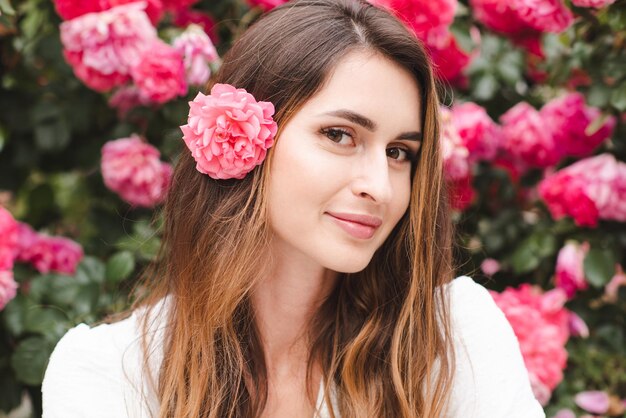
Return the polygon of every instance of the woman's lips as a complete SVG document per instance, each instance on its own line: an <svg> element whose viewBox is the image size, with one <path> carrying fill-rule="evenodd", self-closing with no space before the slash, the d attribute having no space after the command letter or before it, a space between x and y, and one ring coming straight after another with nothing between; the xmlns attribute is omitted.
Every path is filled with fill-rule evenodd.
<svg viewBox="0 0 626 418"><path fill-rule="evenodd" d="M355 238L362 239L369 239L373 237L378 227L382 224L382 220L379 218L374 216L348 213L326 212L333 220L340 227L349 234Z"/></svg>

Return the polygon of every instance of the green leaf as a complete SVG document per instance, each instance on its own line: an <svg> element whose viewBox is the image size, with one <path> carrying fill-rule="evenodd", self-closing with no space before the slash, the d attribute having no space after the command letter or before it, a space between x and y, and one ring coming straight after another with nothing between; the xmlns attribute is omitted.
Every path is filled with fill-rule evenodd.
<svg viewBox="0 0 626 418"><path fill-rule="evenodd" d="M92 256L85 256L78 265L76 273L76 278L79 283L84 284L95 282L96 283L103 283L105 278L105 265L98 259Z"/></svg>
<svg viewBox="0 0 626 418"><path fill-rule="evenodd" d="M474 98L481 100L487 100L492 99L495 94L499 86L498 82L494 75L490 74L485 74L479 79L474 88Z"/></svg>
<svg viewBox="0 0 626 418"><path fill-rule="evenodd" d="M622 112L626 110L626 81L623 81L617 88L613 90L610 100L611 105L619 111Z"/></svg>
<svg viewBox="0 0 626 418"><path fill-rule="evenodd" d="M77 315L82 316L94 314L97 306L101 291L100 286L96 283L89 283L80 287L73 305L75 311Z"/></svg>
<svg viewBox="0 0 626 418"><path fill-rule="evenodd" d="M22 334L24 326L24 321L28 308L30 304L27 298L23 294L19 294L5 306L1 316L9 333L16 337Z"/></svg>
<svg viewBox="0 0 626 418"><path fill-rule="evenodd" d="M601 287L607 284L612 277L615 271L615 265L617 261L612 251L605 249L592 248L587 254L584 260L584 269L585 275L589 283L596 287Z"/></svg>
<svg viewBox="0 0 626 418"><path fill-rule="evenodd" d="M16 408L21 404L23 387L15 380L15 376L10 369L2 369L0 372L0 411L8 412Z"/></svg>
<svg viewBox="0 0 626 418"><path fill-rule="evenodd" d="M133 271L135 267L135 260L132 253L129 251L121 251L112 256L108 261L106 267L106 282L117 283L127 278Z"/></svg>
<svg viewBox="0 0 626 418"><path fill-rule="evenodd" d="M556 238L548 231L538 230L524 240L515 250L511 257L511 264L515 273L518 274L527 273L537 268L543 259L550 257L556 252L557 246Z"/></svg>
<svg viewBox="0 0 626 418"><path fill-rule="evenodd" d="M1 14L11 15L11 16L15 15L15 11L12 6L9 0L0 0L0 8Z"/></svg>
<svg viewBox="0 0 626 418"><path fill-rule="evenodd" d="M53 340L63 335L65 328L64 324L67 319L65 315L60 311L56 309L48 308L37 306L32 306L26 313L24 324L24 331L50 336Z"/></svg>
<svg viewBox="0 0 626 418"><path fill-rule="evenodd" d="M29 385L36 386L41 384L48 361L53 349L52 344L44 338L38 337L30 337L20 342L16 348L11 358L11 365L17 379L25 384Z"/></svg>

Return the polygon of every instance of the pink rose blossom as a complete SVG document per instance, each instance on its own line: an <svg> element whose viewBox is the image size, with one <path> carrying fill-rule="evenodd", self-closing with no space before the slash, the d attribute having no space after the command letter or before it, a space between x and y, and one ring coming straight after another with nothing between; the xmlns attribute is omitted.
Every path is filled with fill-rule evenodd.
<svg viewBox="0 0 626 418"><path fill-rule="evenodd" d="M440 106L441 128L442 150L444 162L444 171L448 180L457 180L465 178L470 174L469 157L469 151L465 146L452 120L453 116L451 111L447 108Z"/></svg>
<svg viewBox="0 0 626 418"><path fill-rule="evenodd" d="M99 13L90 13L62 23L60 29L65 58L72 67L76 75L80 79L89 87L100 92L104 92L123 84L130 79L131 68L139 63L143 51L150 46L151 41L157 38L156 32L144 10L145 4L141 2L117 6Z"/></svg>
<svg viewBox="0 0 626 418"><path fill-rule="evenodd" d="M199 10L183 9L179 9L174 14L172 23L178 27L185 28L191 24L195 24L201 27L204 32L208 34L213 43L218 43L218 37L215 28L216 23L211 16Z"/></svg>
<svg viewBox="0 0 626 418"><path fill-rule="evenodd" d="M500 263L496 260L492 258L485 258L481 264L481 269L486 275L491 276L498 272L500 269Z"/></svg>
<svg viewBox="0 0 626 418"><path fill-rule="evenodd" d="M473 178L470 173L467 177L447 181L450 192L450 200L452 208L461 211L467 209L474 201L476 193L472 186Z"/></svg>
<svg viewBox="0 0 626 418"><path fill-rule="evenodd" d="M178 96L185 95L187 91L187 84L185 78L185 72L182 54L171 46L161 41L154 41L149 48L142 52L140 62L131 69L132 78L139 90L141 95L154 103L162 104Z"/></svg>
<svg viewBox="0 0 626 418"><path fill-rule="evenodd" d="M104 11L116 6L138 2L138 0L82 0L78 1L74 0L54 0L55 6L58 13L64 20L70 20L88 13L95 13ZM145 10L151 21L155 24L159 21L163 13L163 8L161 0L140 0L145 2Z"/></svg>
<svg viewBox="0 0 626 418"><path fill-rule="evenodd" d="M551 166L557 163L561 157L554 140L553 135L538 111L528 104L524 102L520 102L501 116L500 120L502 124L503 149L515 158L519 159L528 165L539 168L543 168Z"/></svg>
<svg viewBox="0 0 626 418"><path fill-rule="evenodd" d="M581 160L545 178L539 185L539 194L546 203L553 217L559 219L566 215L572 216L579 226L596 226L598 219L612 220L620 222L626 221L626 163L616 160L611 154L602 154Z"/></svg>
<svg viewBox="0 0 626 418"><path fill-rule="evenodd" d="M566 216L571 216L577 225L583 227L593 227L597 226L599 216L598 209L594 201L590 198L586 192L586 183L584 179L573 176L566 173L559 172L543 180L539 185L538 190L541 197L546 203L551 214L554 219L558 220Z"/></svg>
<svg viewBox="0 0 626 418"><path fill-rule="evenodd" d="M164 7L168 10L174 11L183 10L187 9L199 1L200 0L161 0L163 4Z"/></svg>
<svg viewBox="0 0 626 418"><path fill-rule="evenodd" d="M122 199L134 206L152 207L163 201L169 187L173 168L168 164L160 161L160 152L150 144L143 142L139 136L133 135L128 138L123 138L107 142L102 149L101 170L105 185L113 191L119 194Z"/></svg>
<svg viewBox="0 0 626 418"><path fill-rule="evenodd" d="M18 286L13 277L13 272L8 270L0 270L0 311L2 311L9 301L13 299L16 295Z"/></svg>
<svg viewBox="0 0 626 418"><path fill-rule="evenodd" d="M516 288L507 288L501 293L490 291L491 295L510 323L518 340L535 396L543 406L549 401L551 391L562 381L568 355L565 346L569 336L568 320L569 312L563 305L566 299L561 290L557 289L544 293L537 287L525 283Z"/></svg>
<svg viewBox="0 0 626 418"><path fill-rule="evenodd" d="M45 274L51 271L68 274L74 274L78 263L80 262L83 256L83 251L81 246L73 240L64 237L56 236L50 236L36 232L28 225L24 223L19 223L18 228L18 247L17 260L30 263L41 273Z"/></svg>
<svg viewBox="0 0 626 418"><path fill-rule="evenodd" d="M558 411L552 418L576 418L576 416L574 412L572 410L568 409L562 409Z"/></svg>
<svg viewBox="0 0 626 418"><path fill-rule="evenodd" d="M572 4L578 7L586 7L601 8L606 7L614 3L616 1L614 0L572 0Z"/></svg>
<svg viewBox="0 0 626 418"><path fill-rule="evenodd" d="M287 0L248 0L248 2L252 7L257 6L261 7L264 11L268 11L287 2Z"/></svg>
<svg viewBox="0 0 626 418"><path fill-rule="evenodd" d="M486 160L490 160L494 159L499 148L501 140L501 134L499 126L491 119L483 107L471 102L467 102L453 107L452 112L452 118L455 126L461 138L463 143L468 148L470 161Z"/></svg>
<svg viewBox="0 0 626 418"><path fill-rule="evenodd" d="M569 328L571 336L578 336L584 338L589 337L589 330L587 325L581 317L573 312L571 311L569 321Z"/></svg>
<svg viewBox="0 0 626 418"><path fill-rule="evenodd" d="M581 408L589 412L600 415L605 414L608 410L610 401L609 396L606 392L602 391L583 391L576 394L574 400L577 405Z"/></svg>
<svg viewBox="0 0 626 418"><path fill-rule="evenodd" d="M607 118L599 129L592 134L586 133L592 122L601 116L600 109L586 106L584 97L581 93L573 92L552 100L543 107L540 112L543 119L550 124L554 139L563 154L576 157L585 157L592 153L598 146L611 136L616 120L613 116Z"/></svg>
<svg viewBox="0 0 626 418"><path fill-rule="evenodd" d="M403 20L408 26L412 28L420 39L426 41L430 32L434 30L437 31L450 26L453 21L457 6L457 0L370 0L370 3L387 8Z"/></svg>
<svg viewBox="0 0 626 418"><path fill-rule="evenodd" d="M208 80L211 74L210 68L208 64L218 59L218 54L211 40L200 26L196 25L191 25L182 34L173 41L173 47L183 55L187 82L192 85L204 85Z"/></svg>
<svg viewBox="0 0 626 418"><path fill-rule="evenodd" d="M559 252L556 263L556 267L555 282L556 286L564 290L569 300L572 299L578 290L584 290L588 288L588 284L585 277L583 263L585 257L589 250L589 244L585 242L581 244L574 242L568 242Z"/></svg>
<svg viewBox="0 0 626 418"><path fill-rule="evenodd" d="M0 271L9 270L13 269L13 262L17 251L18 229L18 224L7 210L0 206Z"/></svg>
<svg viewBox="0 0 626 418"><path fill-rule="evenodd" d="M272 119L275 109L271 102L258 101L244 89L225 84L217 83L212 88L209 96L199 93L190 104L188 124L181 126L184 141L196 162L196 167L199 171L216 179L242 178L256 166L262 163L268 150L274 143L274 137L277 131L277 123Z"/></svg>
<svg viewBox="0 0 626 418"><path fill-rule="evenodd" d="M511 6L519 17L532 28L542 32L560 33L567 29L572 24L574 19L572 13L561 0L511 0Z"/></svg>
<svg viewBox="0 0 626 418"><path fill-rule="evenodd" d="M573 15L561 0L513 0L506 2L499 0L469 0L471 5L475 18L493 30L516 37L524 38L535 32L547 32L560 33L569 27L573 22Z"/></svg>
<svg viewBox="0 0 626 418"><path fill-rule="evenodd" d="M16 261L25 262L29 262L35 255L34 251L35 245L39 239L38 233L31 228L28 224L22 222L18 222L18 229L17 227L18 234L16 250Z"/></svg>
<svg viewBox="0 0 626 418"><path fill-rule="evenodd" d="M427 42L427 48L434 63L435 67L435 71L438 77L456 85L462 85L464 81L463 71L470 63L472 56L461 48L452 34L446 30L445 36L436 42L430 43Z"/></svg>

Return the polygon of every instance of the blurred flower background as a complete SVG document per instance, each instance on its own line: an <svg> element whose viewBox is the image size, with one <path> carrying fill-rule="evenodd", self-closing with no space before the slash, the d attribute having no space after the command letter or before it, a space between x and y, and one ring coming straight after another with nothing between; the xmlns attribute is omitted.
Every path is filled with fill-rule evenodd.
<svg viewBox="0 0 626 418"><path fill-rule="evenodd" d="M626 417L626 12L626 0L370 0L400 17L427 47L436 66L441 85L445 169L457 228L455 253L461 274L468 274L487 287L510 322L518 338L534 393L550 418ZM160 206L169 186L173 163L184 146L179 126L186 122L188 105L220 66L220 59L232 43L261 14L284 2L280 0L0 0L0 411L8 412L24 403L35 417L41 414L40 384L50 353L61 336L78 322L93 323L128 306L139 271L154 259L160 243Z"/></svg>

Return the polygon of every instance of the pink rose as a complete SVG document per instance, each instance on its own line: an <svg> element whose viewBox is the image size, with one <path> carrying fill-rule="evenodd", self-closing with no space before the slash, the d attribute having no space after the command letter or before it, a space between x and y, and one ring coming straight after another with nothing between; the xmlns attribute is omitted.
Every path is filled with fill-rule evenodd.
<svg viewBox="0 0 626 418"><path fill-rule="evenodd" d="M560 33L567 29L573 22L573 15L561 0L511 0L511 7L521 19L532 28L542 32Z"/></svg>
<svg viewBox="0 0 626 418"><path fill-rule="evenodd" d="M211 16L198 10L184 9L180 9L175 12L173 18L173 24L179 27L185 28L191 24L195 24L200 26L204 32L208 34L213 43L218 43L218 37L215 28L216 23Z"/></svg>
<svg viewBox="0 0 626 418"><path fill-rule="evenodd" d="M576 416L572 410L568 409L562 409L558 411L557 412L552 418L576 418Z"/></svg>
<svg viewBox="0 0 626 418"><path fill-rule="evenodd" d="M491 295L510 323L519 342L521 350L535 396L545 406L549 400L551 391L562 381L568 355L565 346L569 336L568 320L570 312L562 306L566 298L559 295L560 290L543 293L539 288L525 283L516 288L507 288L501 293L490 291Z"/></svg>
<svg viewBox="0 0 626 418"><path fill-rule="evenodd" d="M442 151L444 162L444 172L448 180L457 180L465 178L470 174L469 157L469 152L458 133L452 120L453 116L451 111L448 108L440 107Z"/></svg>
<svg viewBox="0 0 626 418"><path fill-rule="evenodd" d="M73 240L58 236L50 236L33 231L27 224L19 223L18 252L17 260L31 263L39 272L44 274L53 271L68 274L74 274L78 263L80 262L83 256L83 251L81 246Z"/></svg>
<svg viewBox="0 0 626 418"><path fill-rule="evenodd" d="M572 4L578 7L586 7L601 8L606 7L614 3L616 1L614 0L572 0Z"/></svg>
<svg viewBox="0 0 626 418"><path fill-rule="evenodd" d="M499 126L491 119L483 107L471 102L467 102L453 107L452 112L452 116L454 124L461 138L463 143L468 149L470 161L486 160L490 160L494 159L499 148L501 140L501 134Z"/></svg>
<svg viewBox="0 0 626 418"><path fill-rule="evenodd" d="M463 85L464 81L463 70L471 63L472 55L465 51L461 48L452 34L446 30L444 36L436 41L431 43L427 42L427 48L434 63L435 67L435 72L439 78L446 80L457 85Z"/></svg>
<svg viewBox="0 0 626 418"><path fill-rule="evenodd" d="M584 96L576 91L552 100L545 105L540 112L543 119L550 124L554 139L564 155L579 157L587 156L602 143L611 136L616 120L612 116L607 118L599 129L589 135L587 131L591 123L601 116L600 109L586 106Z"/></svg>
<svg viewBox="0 0 626 418"><path fill-rule="evenodd" d="M579 226L596 226L598 218L622 222L626 221L626 163L616 160L611 154L601 154L596 156L581 160L545 178L539 185L539 194L546 203L553 217L558 219L566 215L572 216Z"/></svg>
<svg viewBox="0 0 626 418"><path fill-rule="evenodd" d="M183 56L187 82L192 85L203 85L208 81L211 74L210 68L208 64L218 59L218 54L211 40L200 26L196 25L191 25L182 34L173 41L173 47L180 52Z"/></svg>
<svg viewBox="0 0 626 418"><path fill-rule="evenodd" d="M481 264L481 269L486 275L491 276L498 272L500 269L500 263L496 260L492 258L485 258Z"/></svg>
<svg viewBox="0 0 626 418"><path fill-rule="evenodd" d="M534 32L519 16L513 8L511 2L504 2L500 0L470 0L470 4L475 18L494 31L506 34L514 35L526 32Z"/></svg>
<svg viewBox="0 0 626 418"><path fill-rule="evenodd" d="M450 194L450 200L452 208L461 211L467 209L474 201L476 193L472 186L473 178L470 174L465 177L448 181L448 185Z"/></svg>
<svg viewBox="0 0 626 418"><path fill-rule="evenodd" d="M448 28L453 22L457 6L457 0L374 0L370 0L370 3L387 8L404 21L408 26L412 28L420 39L426 41L430 32Z"/></svg>
<svg viewBox="0 0 626 418"><path fill-rule="evenodd" d="M152 207L162 202L165 197L170 184L172 169L170 165L160 161L160 152L150 144L143 142L139 136L133 135L128 138L123 138L107 142L102 149L101 170L105 185L113 191L119 194L122 199L134 206Z"/></svg>
<svg viewBox="0 0 626 418"><path fill-rule="evenodd" d="M609 395L603 391L583 391L576 394L575 399L575 403L581 408L589 412L600 415L604 414L608 411L610 403Z"/></svg>
<svg viewBox="0 0 626 418"><path fill-rule="evenodd" d="M16 257L16 261L25 262L29 262L34 256L35 245L39 239L39 235L27 224L22 222L18 222L17 235Z"/></svg>
<svg viewBox="0 0 626 418"><path fill-rule="evenodd" d="M70 20L88 13L95 13L107 10L113 7L125 4L138 2L138 0L82 0L78 1L74 0L54 0L56 10L63 20ZM160 0L140 0L146 2L145 10L151 21L155 24L160 20L163 12L163 7Z"/></svg>
<svg viewBox="0 0 626 418"><path fill-rule="evenodd" d="M268 11L274 8L287 2L287 0L248 0L248 3L253 7L257 6L261 7L264 11Z"/></svg>
<svg viewBox="0 0 626 418"><path fill-rule="evenodd" d="M190 7L199 1L200 0L161 0L164 6L167 10L175 11L188 9Z"/></svg>
<svg viewBox="0 0 626 418"><path fill-rule="evenodd" d="M185 72L182 54L171 46L161 41L154 41L147 50L142 51L139 63L131 69L131 75L142 96L155 103L164 103L178 96L185 95L187 91L187 84L185 78Z"/></svg>
<svg viewBox="0 0 626 418"><path fill-rule="evenodd" d="M583 263L585 257L589 250L589 243L580 244L573 242L568 242L559 252L556 263L556 268L555 283L557 287L563 289L570 300L578 290L584 290L588 288L588 284L585 277Z"/></svg>
<svg viewBox="0 0 626 418"><path fill-rule="evenodd" d="M552 216L556 221L566 216L571 216L577 225L583 227L593 227L597 226L599 216L598 209L594 201L590 198L586 192L586 183L584 179L573 176L562 172L560 172L546 178L540 183L538 188L539 194L546 204Z"/></svg>
<svg viewBox="0 0 626 418"><path fill-rule="evenodd" d="M18 224L7 210L0 206L0 271L9 270L13 269L13 262L17 252L18 228Z"/></svg>
<svg viewBox="0 0 626 418"><path fill-rule="evenodd" d="M216 83L212 88L209 96L199 93L190 104L190 110L187 124L182 126L183 138L197 164L196 169L216 179L243 178L250 171L264 160L267 150L273 145L277 127L272 117L275 110L271 102L258 101L244 89L225 84Z"/></svg>
<svg viewBox="0 0 626 418"><path fill-rule="evenodd" d="M144 10L145 4L140 2L121 5L99 13L90 13L62 23L60 29L65 58L72 67L76 75L80 79L89 87L100 92L104 92L123 84L130 79L131 68L139 63L142 53L157 36L156 32Z"/></svg>
<svg viewBox="0 0 626 418"><path fill-rule="evenodd" d="M54 236L48 236L39 234L39 239L36 245L36 254L31 261L35 268L41 273L47 273L51 271L67 274L74 274L77 266L83 257L83 251L81 246L73 240L64 237Z"/></svg>
<svg viewBox="0 0 626 418"><path fill-rule="evenodd" d="M555 143L551 130L547 128L545 122L537 110L525 102L520 102L501 116L503 144L504 150L527 165L539 168L543 168L551 166L557 163L561 157Z"/></svg>
<svg viewBox="0 0 626 418"><path fill-rule="evenodd" d="M0 270L0 311L4 309L8 302L13 299L16 295L18 286L13 277L13 272L8 270Z"/></svg>

